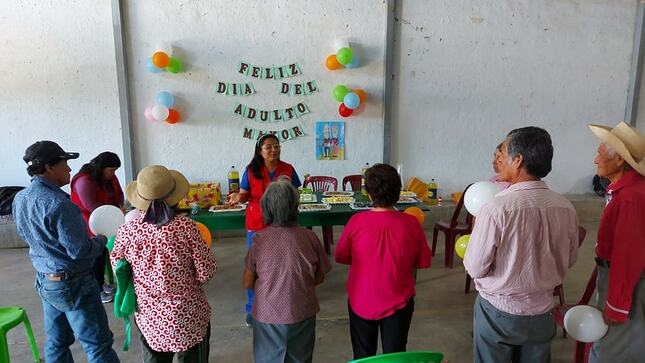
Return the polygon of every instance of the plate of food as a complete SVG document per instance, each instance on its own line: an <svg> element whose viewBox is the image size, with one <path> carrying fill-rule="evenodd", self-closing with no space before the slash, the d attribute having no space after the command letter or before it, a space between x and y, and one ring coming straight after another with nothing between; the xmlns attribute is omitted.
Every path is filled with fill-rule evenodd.
<svg viewBox="0 0 645 363"><path fill-rule="evenodd" d="M352 197L354 196L354 192L350 191L326 191L322 193L323 196L328 197Z"/></svg>
<svg viewBox="0 0 645 363"><path fill-rule="evenodd" d="M416 198L404 196L400 196L398 201L397 204L413 204L418 202L418 200Z"/></svg>
<svg viewBox="0 0 645 363"><path fill-rule="evenodd" d="M416 198L417 196L417 194L415 192L411 191L401 191L400 194L401 197L407 197Z"/></svg>
<svg viewBox="0 0 645 363"><path fill-rule="evenodd" d="M246 209L246 204L242 204L230 205L225 204L223 205L216 205L212 206L209 208L209 212L215 213L228 212L235 212L242 211Z"/></svg>
<svg viewBox="0 0 645 363"><path fill-rule="evenodd" d="M313 203L317 202L317 195L315 194L300 194L300 198L299 196L300 203Z"/></svg>
<svg viewBox="0 0 645 363"><path fill-rule="evenodd" d="M346 196L336 196L334 197L323 197L322 200L323 203L332 204L349 204L355 202L355 198Z"/></svg>
<svg viewBox="0 0 645 363"><path fill-rule="evenodd" d="M331 209L331 205L323 203L316 203L314 204L307 204L299 205L299 211L302 212L308 212L323 211L327 211Z"/></svg>
<svg viewBox="0 0 645 363"><path fill-rule="evenodd" d="M367 210L372 209L373 205L372 202L355 202L349 204L349 207L354 210Z"/></svg>

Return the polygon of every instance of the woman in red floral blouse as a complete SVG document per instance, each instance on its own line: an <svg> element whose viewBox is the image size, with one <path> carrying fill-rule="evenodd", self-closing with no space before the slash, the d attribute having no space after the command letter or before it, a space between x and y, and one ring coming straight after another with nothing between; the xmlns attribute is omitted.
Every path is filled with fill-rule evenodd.
<svg viewBox="0 0 645 363"><path fill-rule="evenodd" d="M174 206L188 193L189 183L181 173L161 166L148 166L140 172L136 181L131 182L126 189L126 194L131 204L147 213L119 228L111 257L113 266L123 257L131 264L138 307L135 318L141 334L143 362L172 361L173 355L178 352L179 362L208 362L211 311L203 287L214 276L216 269L216 258L203 241L194 221L186 217L174 215Z"/></svg>

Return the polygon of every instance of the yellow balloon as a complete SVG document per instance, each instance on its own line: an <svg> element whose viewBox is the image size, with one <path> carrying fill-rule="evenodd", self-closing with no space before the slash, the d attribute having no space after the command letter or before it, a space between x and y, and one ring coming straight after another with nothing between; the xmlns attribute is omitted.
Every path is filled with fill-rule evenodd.
<svg viewBox="0 0 645 363"><path fill-rule="evenodd" d="M457 240L455 244L455 251L458 256L462 259L464 258L469 241L470 237L470 235L464 235L457 239Z"/></svg>
<svg viewBox="0 0 645 363"><path fill-rule="evenodd" d="M208 228L203 224L199 222L195 222L200 233L206 245L210 248L212 243L212 236Z"/></svg>

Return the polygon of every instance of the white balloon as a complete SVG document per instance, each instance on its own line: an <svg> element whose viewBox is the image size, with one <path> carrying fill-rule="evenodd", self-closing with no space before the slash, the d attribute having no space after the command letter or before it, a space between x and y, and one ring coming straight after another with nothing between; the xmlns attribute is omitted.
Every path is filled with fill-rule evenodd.
<svg viewBox="0 0 645 363"><path fill-rule="evenodd" d="M497 193L501 191L494 183L487 181L481 181L475 183L468 188L464 197L464 204L469 213L475 216L477 216L481 207L493 199Z"/></svg>
<svg viewBox="0 0 645 363"><path fill-rule="evenodd" d="M138 218L142 215L142 211L138 209L133 209L125 215L125 223L127 223Z"/></svg>
<svg viewBox="0 0 645 363"><path fill-rule="evenodd" d="M344 48L350 48L350 46L348 38L338 38L334 40L334 52L338 52L339 49Z"/></svg>
<svg viewBox="0 0 645 363"><path fill-rule="evenodd" d="M158 121L162 121L166 120L169 114L169 109L165 106L161 104L155 104L152 108L151 112L154 119Z"/></svg>
<svg viewBox="0 0 645 363"><path fill-rule="evenodd" d="M91 231L96 235L103 235L108 237L116 235L118 229L125 221L125 217L121 210L117 207L112 205L104 205L95 209L91 214L89 218L89 226Z"/></svg>
<svg viewBox="0 0 645 363"><path fill-rule="evenodd" d="M568 310L564 317L564 325L568 334L577 340L582 342L589 343L596 341L601 338L606 334L608 327L604 322L601 311L594 307L586 305L578 305Z"/></svg>
<svg viewBox="0 0 645 363"><path fill-rule="evenodd" d="M159 42L156 47L155 50L155 52L163 52L169 56L169 58L172 54L173 48L172 49L172 44L169 42L163 41L165 42Z"/></svg>

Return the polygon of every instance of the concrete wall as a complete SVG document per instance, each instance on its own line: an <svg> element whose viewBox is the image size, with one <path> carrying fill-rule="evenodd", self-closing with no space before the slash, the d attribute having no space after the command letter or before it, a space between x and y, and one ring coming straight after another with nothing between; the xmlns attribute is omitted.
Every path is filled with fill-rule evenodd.
<svg viewBox="0 0 645 363"><path fill-rule="evenodd" d="M74 172L100 152L110 150L122 156L118 96L116 90L116 72L110 0L71 2L64 1L3 1L0 13L0 45L0 78L2 82L0 89L0 185L27 185L29 180L22 157L26 148L35 141L46 139L56 141L67 150L81 152L79 160L69 162ZM123 175L120 169L119 176L123 181Z"/></svg>
<svg viewBox="0 0 645 363"><path fill-rule="evenodd" d="M251 157L253 143L241 138L243 125L253 125L232 115L231 108L237 101L264 108L283 107L302 99L313 112L299 119L309 136L284 143L283 159L294 164L301 174L331 174L339 177L359 171L362 163L380 161L383 147L382 127L383 63L386 5L381 1L210 1L130 1L124 6L130 73L135 169L157 162L182 170L193 182L212 180L224 182L228 167L246 165ZM584 125L589 122L613 124L624 117L636 8L636 0L539 1L519 0L446 0L420 1L400 0L396 26L392 153L392 164L402 163L404 176L436 177L443 195L462 188L469 182L489 178L492 149L511 128L532 124L544 127L552 133L556 151L553 173L546 179L556 191L577 193L589 190L597 141ZM0 185L26 184L28 180L21 157L27 145L38 139L52 139L69 149L82 152L82 160L71 164L75 170L97 153L110 149L122 155L110 0L91 2L5 2L0 17L0 45L0 77L4 83L0 91ZM314 161L313 131L316 120L337 120L338 103L330 97L333 86L343 83L368 90L371 99L362 115L346 120L347 161ZM243 59L256 64L277 65L297 61L305 73L286 82L317 81L322 91L309 97L290 97L277 95L278 82L254 79L235 73L237 62ZM335 37L350 36L358 42L364 65L359 69L329 72L322 66L325 57L332 52ZM144 121L143 111L159 90L173 91L185 121L175 126ZM170 41L188 69L179 75L147 73L144 63L159 41ZM246 97L220 96L212 90L217 81L253 82L258 94Z"/></svg>
<svg viewBox="0 0 645 363"><path fill-rule="evenodd" d="M383 145L382 100L386 4L359 0L318 2L289 0L236 2L222 0L205 2L181 1L128 1L125 8L128 33L128 46L132 101L136 115L133 121L136 162L136 169L157 162L183 171L192 182L221 181L224 185L230 165L236 165L239 170L248 164L253 155L254 141L242 138L244 125L260 129L269 129L262 124L244 120L231 112L237 102L263 109L285 108L301 101L309 106L311 113L296 120L303 125L307 136L284 142L281 158L294 165L299 174L344 176L359 173L362 163L381 161ZM316 161L314 145L315 122L319 120L338 120L338 102L331 97L332 88L338 84L364 88L369 94L370 100L361 116L346 119L346 161ZM280 81L258 79L237 73L237 64L242 60L258 65L281 65L297 61L304 74L282 80L289 83L298 83L316 80L321 92L306 96L285 96L279 94ZM146 121L143 116L145 107L152 103L157 91L170 90L179 100L178 107L185 120L177 125ZM330 72L323 66L326 56L334 52L334 38L349 35L356 41L363 64L358 68ZM145 61L159 41L170 41L174 46L174 53L187 64L186 72L178 74L152 74L145 69ZM214 88L218 82L252 82L258 94L248 96L228 96L216 94ZM283 128L297 123L289 121L270 125Z"/></svg>
<svg viewBox="0 0 645 363"><path fill-rule="evenodd" d="M555 149L553 170L546 180L552 188L561 192L579 193L589 191L595 168L593 162L597 140L585 125L590 122L616 125L624 116L637 2L633 0L551 1L469 0L403 1L399 4L397 20L394 101L393 162L403 163L405 174L437 179L441 195L462 189L470 182L489 178L492 174L490 163L494 148L512 128L530 125L542 126L551 133Z"/></svg>

